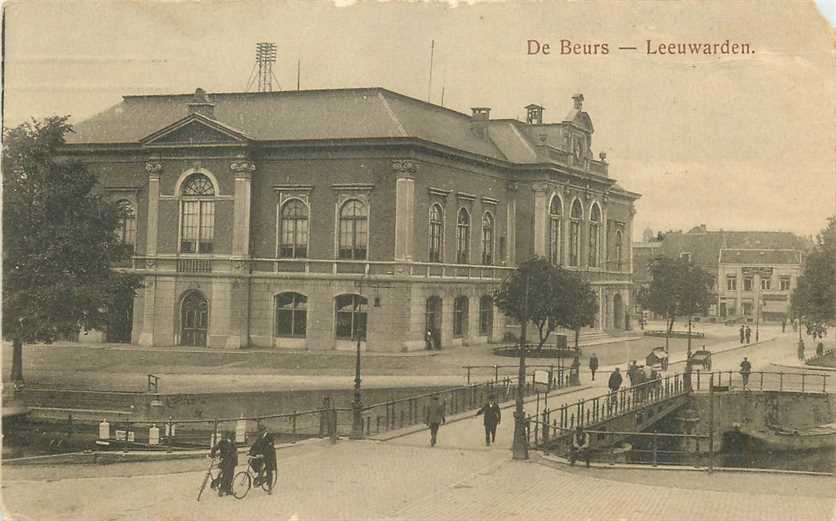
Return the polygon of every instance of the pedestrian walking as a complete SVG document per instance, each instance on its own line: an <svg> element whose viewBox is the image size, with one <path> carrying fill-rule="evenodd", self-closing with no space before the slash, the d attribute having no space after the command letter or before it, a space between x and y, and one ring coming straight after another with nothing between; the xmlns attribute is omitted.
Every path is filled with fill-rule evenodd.
<svg viewBox="0 0 836 521"><path fill-rule="evenodd" d="M599 362L596 354L594 352L589 360L589 368L591 372L591 380L594 381L595 379L595 374L599 366Z"/></svg>
<svg viewBox="0 0 836 521"><path fill-rule="evenodd" d="M589 434L584 431L579 424L572 436L572 446L569 455L570 465L574 465L577 459L584 459L586 466L588 469L590 465L590 447L591 439Z"/></svg>
<svg viewBox="0 0 836 521"><path fill-rule="evenodd" d="M269 433L263 424L259 424L257 437L249 451L249 455L257 457L257 463L252 467L257 476L256 481L256 486L260 486L262 482L268 484L268 494L272 494L273 482L273 477L277 469L276 455L273 435Z"/></svg>
<svg viewBox="0 0 836 521"><path fill-rule="evenodd" d="M742 344L744 344L745 340L745 329L744 325L741 325L739 330L740 342Z"/></svg>
<svg viewBox="0 0 836 521"><path fill-rule="evenodd" d="M426 424L429 426L431 435L431 446L435 446L437 441L437 435L440 425L446 423L443 404L440 403L438 395L433 395L427 410L426 419Z"/></svg>
<svg viewBox="0 0 836 521"><path fill-rule="evenodd" d="M232 484L233 478L237 464L237 449L234 442L234 434L230 431L225 431L222 437L212 448L210 452L210 457L214 458L219 457L220 461L218 466L220 469L219 483L212 483L217 486L218 496L233 495Z"/></svg>
<svg viewBox="0 0 836 521"><path fill-rule="evenodd" d="M628 366L627 370L627 374L629 381L631 387L637 384L637 374L638 368L637 361L633 360Z"/></svg>
<svg viewBox="0 0 836 521"><path fill-rule="evenodd" d="M428 350L432 350L433 348L433 335L432 330L428 329L426 333L425 338L426 349Z"/></svg>
<svg viewBox="0 0 836 521"><path fill-rule="evenodd" d="M786 325L787 321L786 317L783 317L782 320L782 333L786 332Z"/></svg>
<svg viewBox="0 0 836 521"><path fill-rule="evenodd" d="M610 375L608 382L608 387L610 391L610 395L609 404L611 406L616 402L617 398L617 393L621 386L623 380L622 376L618 367L616 367Z"/></svg>
<svg viewBox="0 0 836 521"><path fill-rule="evenodd" d="M742 380L743 388L744 390L748 390L748 382L751 371L751 363L749 362L747 357L744 357L742 362L740 364L740 372Z"/></svg>
<svg viewBox="0 0 836 521"><path fill-rule="evenodd" d="M496 430L501 420L501 410L492 395L487 403L476 413L476 416L483 415L484 417L485 441L487 446L491 446L491 443L495 442Z"/></svg>
<svg viewBox="0 0 836 521"><path fill-rule="evenodd" d="M747 344L751 343L751 329L747 324L745 331L745 343Z"/></svg>
<svg viewBox="0 0 836 521"><path fill-rule="evenodd" d="M579 372L580 364L578 356L575 356L571 365L571 380L574 385L580 385Z"/></svg>

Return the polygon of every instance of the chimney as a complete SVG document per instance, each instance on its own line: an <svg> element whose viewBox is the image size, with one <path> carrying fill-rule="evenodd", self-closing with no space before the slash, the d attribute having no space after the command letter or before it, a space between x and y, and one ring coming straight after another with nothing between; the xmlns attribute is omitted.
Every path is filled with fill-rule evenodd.
<svg viewBox="0 0 836 521"><path fill-rule="evenodd" d="M196 113L214 120L214 104L210 101L207 93L201 88L197 88L190 103L188 103L188 113L191 114Z"/></svg>
<svg viewBox="0 0 836 521"><path fill-rule="evenodd" d="M487 124L490 119L490 107L473 107L472 109L471 130L478 136L484 138Z"/></svg>
<svg viewBox="0 0 836 521"><path fill-rule="evenodd" d="M531 104L524 107L527 111L527 123L534 125L539 125L543 124L543 115L544 107L535 104Z"/></svg>

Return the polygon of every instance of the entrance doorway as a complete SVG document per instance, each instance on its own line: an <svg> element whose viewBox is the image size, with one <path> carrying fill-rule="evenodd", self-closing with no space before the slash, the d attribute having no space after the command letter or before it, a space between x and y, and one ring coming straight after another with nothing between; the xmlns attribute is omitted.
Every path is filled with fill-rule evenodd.
<svg viewBox="0 0 836 521"><path fill-rule="evenodd" d="M121 343L128 343L131 341L133 310L133 303L134 297L133 292L121 292L114 300L109 308L106 331L106 339L108 342Z"/></svg>
<svg viewBox="0 0 836 521"><path fill-rule="evenodd" d="M613 296L613 322L615 330L619 330L624 328L624 307L620 293L615 293Z"/></svg>
<svg viewBox="0 0 836 521"><path fill-rule="evenodd" d="M437 296L431 296L426 301L425 340L428 349L441 349L442 316L442 299Z"/></svg>
<svg viewBox="0 0 836 521"><path fill-rule="evenodd" d="M182 299L180 319L181 321L180 340L180 345L187 346L206 346L207 333L208 327L208 301L199 291L191 291Z"/></svg>

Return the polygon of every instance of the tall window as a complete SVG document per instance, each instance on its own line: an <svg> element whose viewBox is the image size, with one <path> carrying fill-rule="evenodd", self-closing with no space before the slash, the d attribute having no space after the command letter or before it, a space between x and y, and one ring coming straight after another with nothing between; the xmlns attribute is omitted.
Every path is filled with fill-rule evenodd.
<svg viewBox="0 0 836 521"><path fill-rule="evenodd" d="M340 210L339 231L339 259L365 259L367 254L368 228L368 211L366 206L363 202L353 199L346 202Z"/></svg>
<svg viewBox="0 0 836 521"><path fill-rule="evenodd" d="M615 238L615 248L616 254L615 258L616 264L616 271L623 271L623 235L620 230L616 231Z"/></svg>
<svg viewBox="0 0 836 521"><path fill-rule="evenodd" d="M306 337L307 297L297 293L289 292L280 294L275 297L276 319L276 325L275 336L280 337Z"/></svg>
<svg viewBox="0 0 836 521"><path fill-rule="evenodd" d="M744 291L752 291L753 287L753 279L750 277L745 277L744 280Z"/></svg>
<svg viewBox="0 0 836 521"><path fill-rule="evenodd" d="M786 291L790 290L791 284L791 279L787 277L782 277L780 280L780 290L782 291Z"/></svg>
<svg viewBox="0 0 836 521"><path fill-rule="evenodd" d="M580 251L581 247L580 243L581 223L583 216L583 211L579 201L575 200L572 205L570 219L570 255L569 264L572 266L579 266L581 255Z"/></svg>
<svg viewBox="0 0 836 521"><path fill-rule="evenodd" d="M562 237L561 230L561 225L562 209L560 200L556 195L551 202L549 212L550 221L549 226L549 256L551 263L556 265L561 264L561 241Z"/></svg>
<svg viewBox="0 0 836 521"><path fill-rule="evenodd" d="M589 236L589 267L599 267L600 251L600 242L601 214L600 209L597 204L593 205L590 213Z"/></svg>
<svg viewBox="0 0 836 521"><path fill-rule="evenodd" d="M120 211L120 216L116 232L118 238L121 243L129 246L132 254L135 245L136 231L136 219L135 210L133 204L126 200L121 200L116 203Z"/></svg>
<svg viewBox="0 0 836 521"><path fill-rule="evenodd" d="M456 262L459 264L465 264L469 262L470 225L470 216L466 209L462 208L458 211L457 224L457 251Z"/></svg>
<svg viewBox="0 0 836 521"><path fill-rule="evenodd" d="M493 317L493 301L491 297L487 295L485 295L480 298L479 307L479 336L489 336L492 327Z"/></svg>
<svg viewBox="0 0 836 521"><path fill-rule="evenodd" d="M280 232L279 257L290 258L303 258L307 257L308 242L308 208L303 202L297 199L291 199L282 206L280 214Z"/></svg>
<svg viewBox="0 0 836 521"><path fill-rule="evenodd" d="M459 296L454 301L454 312L453 335L455 337L462 337L467 334L468 326L468 297L464 296Z"/></svg>
<svg viewBox="0 0 836 521"><path fill-rule="evenodd" d="M736 291L737 289L737 278L733 276L727 276L727 291Z"/></svg>
<svg viewBox="0 0 836 521"><path fill-rule="evenodd" d="M494 220L492 216L489 212L484 212L482 220L482 265L489 265L493 264L494 232Z"/></svg>
<svg viewBox="0 0 836 521"><path fill-rule="evenodd" d="M336 338L355 340L359 337L362 341L366 339L367 312L367 299L359 295L349 294L337 296L335 300L336 316Z"/></svg>
<svg viewBox="0 0 836 521"><path fill-rule="evenodd" d="M429 228L429 262L441 262L442 258L443 230L443 210L439 204L433 204L430 209Z"/></svg>
<svg viewBox="0 0 836 521"><path fill-rule="evenodd" d="M181 245L180 252L185 253L211 253L213 249L214 221L214 199L215 193L213 184L208 177L202 174L197 173L189 176L184 183L182 190L181 213Z"/></svg>
<svg viewBox="0 0 836 521"><path fill-rule="evenodd" d="M771 288L771 279L769 278L762 278L760 279L761 289L764 290L770 290Z"/></svg>

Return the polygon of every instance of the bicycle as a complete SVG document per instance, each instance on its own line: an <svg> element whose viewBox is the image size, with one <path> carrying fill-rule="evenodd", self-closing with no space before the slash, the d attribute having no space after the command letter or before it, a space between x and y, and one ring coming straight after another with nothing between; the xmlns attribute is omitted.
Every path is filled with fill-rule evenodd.
<svg viewBox="0 0 836 521"><path fill-rule="evenodd" d="M260 460L264 457L258 454L257 456L249 456L248 461L247 469L236 473L233 479L233 496L237 499L243 499L248 493L252 486L261 487L265 492L269 492L275 487L278 477L278 473L277 469L273 470L272 483L268 481L266 476L263 475L265 466Z"/></svg>

